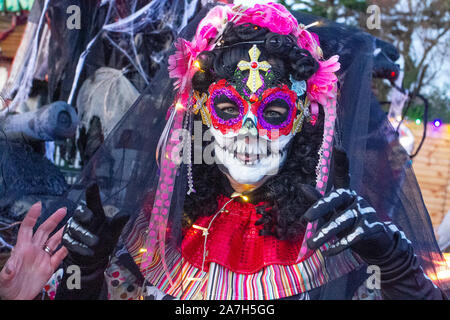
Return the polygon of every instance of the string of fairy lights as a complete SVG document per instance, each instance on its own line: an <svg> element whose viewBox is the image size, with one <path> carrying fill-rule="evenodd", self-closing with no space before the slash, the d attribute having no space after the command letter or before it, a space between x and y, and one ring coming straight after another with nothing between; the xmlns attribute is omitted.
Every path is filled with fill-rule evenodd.
<svg viewBox="0 0 450 320"><path fill-rule="evenodd" d="M441 127L443 123L441 119L435 119L431 122L434 127L437 128ZM423 119L418 118L415 120L415 124L417 125L421 125L423 121L421 120Z"/></svg>

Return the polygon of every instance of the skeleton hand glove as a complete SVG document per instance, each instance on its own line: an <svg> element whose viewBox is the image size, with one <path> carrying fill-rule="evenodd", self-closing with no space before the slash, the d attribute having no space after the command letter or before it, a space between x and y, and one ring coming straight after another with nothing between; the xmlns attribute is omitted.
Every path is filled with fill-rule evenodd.
<svg viewBox="0 0 450 320"><path fill-rule="evenodd" d="M127 214L119 213L112 218L106 217L102 206L98 185L94 184L86 189L86 205L82 204L78 206L74 214L69 220L65 228L62 243L69 251L68 259L74 264L85 267L92 267L106 264L110 255L113 251L116 245L121 232L129 217Z"/></svg>
<svg viewBox="0 0 450 320"><path fill-rule="evenodd" d="M378 221L375 209L364 199L356 194L356 192L349 189L349 169L348 160L344 151L335 148L334 163L334 189L329 192L322 198L320 194L314 188L304 187L309 189L307 193L316 203L309 209L305 212L304 219L309 222L318 221L316 232L307 242L309 248L313 250L317 249L328 242L329 246L327 250L323 251L324 255L334 255L348 248L350 248L365 260L370 259L375 259L388 253L394 246L393 236L394 232L389 227L387 223Z"/></svg>
<svg viewBox="0 0 450 320"><path fill-rule="evenodd" d="M393 247L393 231L384 223L377 220L376 212L363 198L359 196L353 191L341 188L330 192L321 199L306 212L304 218L309 221L319 220L316 233L309 239L307 243L310 248L314 250L318 248L327 242L330 242L329 248L323 253L326 255L334 255L348 248L350 248L357 253L364 259L370 259L379 257L387 253Z"/></svg>
<svg viewBox="0 0 450 320"><path fill-rule="evenodd" d="M411 243L402 232L392 222L380 222L377 217L375 209L363 198L349 188L348 160L344 151L334 148L334 188L323 197L313 186L303 185L304 194L312 201L317 201L314 205L304 213L304 219L310 222L317 221L317 229L307 242L309 248L315 250L327 243L327 249L321 252L326 256L334 255L348 248L359 255L367 264L380 266L381 275L381 295L386 299L446 299L445 295L425 274L416 257Z"/></svg>

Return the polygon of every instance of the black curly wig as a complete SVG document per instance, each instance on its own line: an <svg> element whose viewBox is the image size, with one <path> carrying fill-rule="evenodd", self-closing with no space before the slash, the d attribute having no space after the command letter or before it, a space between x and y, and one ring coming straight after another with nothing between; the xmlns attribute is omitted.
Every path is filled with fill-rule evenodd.
<svg viewBox="0 0 450 320"><path fill-rule="evenodd" d="M302 129L292 140L285 163L278 174L271 177L260 187L248 195L252 204L265 203L256 207L257 214L261 214L261 218L257 223L263 225L261 235L274 236L282 240L295 239L304 229L301 219L304 212L312 205L311 198L305 195L304 185L315 186L316 178L316 169L319 158L318 154L322 139L323 131L323 112L321 112L314 126L306 120ZM198 58L202 68L193 77L193 88L200 92L207 92L209 85L222 78L232 82L237 63L241 60L248 59L248 51L254 43L259 43L261 53L260 60L267 60L271 65L277 84L290 84L289 75L297 81L306 80L318 70L318 63L307 51L298 47L294 38L273 33L266 29L250 24L240 26L228 25L220 41L220 46L212 51L201 53ZM186 197L184 206L185 216L184 226L189 226L200 216L214 215L218 209L217 204L217 197L222 194L228 196L234 191L225 175L221 172L216 164L193 164L194 189L197 191ZM209 142L204 142L204 149Z"/></svg>

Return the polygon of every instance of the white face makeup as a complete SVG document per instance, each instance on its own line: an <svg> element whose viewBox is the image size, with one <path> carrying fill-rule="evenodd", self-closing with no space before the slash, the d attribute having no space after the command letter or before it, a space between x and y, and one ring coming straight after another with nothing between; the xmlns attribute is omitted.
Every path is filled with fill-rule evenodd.
<svg viewBox="0 0 450 320"><path fill-rule="evenodd" d="M243 134L242 129L239 134L229 133L225 135L222 132L211 127L210 130L215 139L214 151L217 163L222 164L226 169L229 175L237 182L243 184L255 184L262 180L264 177L277 174L284 163L287 156L288 145L294 135L288 135L280 136L277 140L272 141L264 137L248 133Z"/></svg>
<svg viewBox="0 0 450 320"><path fill-rule="evenodd" d="M242 60L237 64L237 71L244 78L240 79L237 75L237 82L230 82L225 79L221 79L211 84L208 89L209 94L202 115L204 122L210 127L211 133L215 139L215 159L221 170L238 183L243 184L256 184L268 176L276 175L286 160L289 143L295 134L303 114L298 104L298 95L285 84L274 81L275 77L271 72L272 66L266 61L259 61L260 52L255 44L249 51L250 62ZM249 70L245 77L241 72Z"/></svg>

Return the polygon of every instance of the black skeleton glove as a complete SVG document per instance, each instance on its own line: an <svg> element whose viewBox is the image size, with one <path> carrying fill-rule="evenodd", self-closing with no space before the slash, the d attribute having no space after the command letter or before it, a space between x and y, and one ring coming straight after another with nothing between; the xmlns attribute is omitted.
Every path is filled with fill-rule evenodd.
<svg viewBox="0 0 450 320"><path fill-rule="evenodd" d="M63 236L63 244L69 251L69 257L80 266L89 266L96 265L107 262L116 245L122 230L129 218L127 214L120 213L115 215L112 219L105 216L97 184L94 184L86 189L86 205L80 204L66 225Z"/></svg>
<svg viewBox="0 0 450 320"><path fill-rule="evenodd" d="M317 221L317 229L307 242L308 248L316 250L328 241L329 248L322 253L326 256L335 255L348 248L355 252L369 265L377 265L381 272L381 291L384 299L446 299L445 295L426 275L421 267L415 254L411 243L399 229L392 222L382 222L378 221L375 209L371 207L369 203L349 188L350 179L348 158L343 150L335 148L334 153L333 169L334 177L334 189L329 192L322 198L319 192L311 186L303 186L304 193L311 200L317 202L305 212L304 219L310 222Z"/></svg>
<svg viewBox="0 0 450 320"><path fill-rule="evenodd" d="M309 222L318 221L316 232L307 242L309 248L313 250L317 249L327 242L330 244L329 248L323 252L326 255L335 255L348 248L350 248L364 259L372 259L382 256L393 248L393 232L386 223L378 221L375 209L372 208L366 200L356 194L356 192L349 189L349 166L347 157L344 151L335 148L334 153L334 189L329 192L322 198L320 194L312 187L304 186L304 190L309 199L317 201L314 205L304 213L304 219Z"/></svg>
<svg viewBox="0 0 450 320"><path fill-rule="evenodd" d="M386 223L379 222L376 215L376 211L361 197L351 190L342 188L331 191L327 194L305 213L305 219L309 221L319 220L316 233L309 239L307 243L310 248L314 250L318 248L327 242L331 241L329 248L323 253L326 255L335 255L348 248L350 248L364 259L368 259L380 257L389 251L393 245L393 233Z"/></svg>
<svg viewBox="0 0 450 320"><path fill-rule="evenodd" d="M66 224L63 236L62 243L69 251L68 255L64 261L65 270L69 265L75 265L79 267L81 271L81 290L74 290L68 289L65 285L66 273L62 280L62 285L58 286L57 298L62 299L96 299L104 280L103 273L108 264L109 258L117 244L118 240L123 228L128 220L129 216L123 213L118 213L112 218L106 217L101 201L98 185L94 184L87 188L86 193L86 204L80 204L73 215Z"/></svg>

